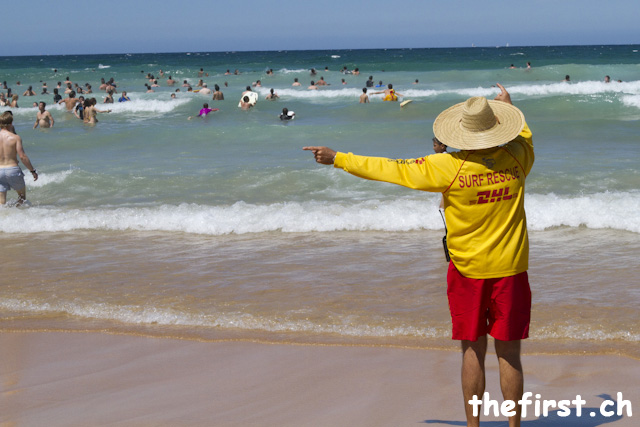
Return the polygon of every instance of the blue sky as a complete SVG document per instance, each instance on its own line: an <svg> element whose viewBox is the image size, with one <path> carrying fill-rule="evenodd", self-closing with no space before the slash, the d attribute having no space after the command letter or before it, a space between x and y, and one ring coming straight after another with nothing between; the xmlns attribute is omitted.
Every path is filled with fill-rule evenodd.
<svg viewBox="0 0 640 427"><path fill-rule="evenodd" d="M161 0L111 0L102 2L62 0L52 1L28 1L10 2L2 6L4 40L0 55L30 55L63 54L267 50L418 47L450 47L523 45L628 44L640 44L640 32L637 21L640 16L640 0L532 0L528 1L430 0L363 1L333 0L310 1L196 0L185 2Z"/></svg>

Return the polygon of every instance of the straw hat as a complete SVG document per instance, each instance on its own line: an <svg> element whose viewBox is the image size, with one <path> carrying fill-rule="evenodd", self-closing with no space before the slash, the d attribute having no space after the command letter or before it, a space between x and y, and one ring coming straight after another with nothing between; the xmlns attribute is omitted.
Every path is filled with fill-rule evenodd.
<svg viewBox="0 0 640 427"><path fill-rule="evenodd" d="M523 113L513 105L502 101L489 101L483 97L475 97L453 106L441 112L434 122L433 129L435 136L443 143L450 147L465 150L472 150L496 147L511 141L522 131L525 122Z"/></svg>

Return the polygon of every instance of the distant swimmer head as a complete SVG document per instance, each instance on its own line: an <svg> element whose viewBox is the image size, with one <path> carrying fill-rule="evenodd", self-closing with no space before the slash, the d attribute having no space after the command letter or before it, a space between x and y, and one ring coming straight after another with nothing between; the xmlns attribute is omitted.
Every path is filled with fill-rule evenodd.
<svg viewBox="0 0 640 427"><path fill-rule="evenodd" d="M251 91L251 86L246 86L246 90L249 91Z"/></svg>
<svg viewBox="0 0 640 427"><path fill-rule="evenodd" d="M390 82L388 85L388 89L392 89L393 87L393 86Z"/></svg>
<svg viewBox="0 0 640 427"><path fill-rule="evenodd" d="M219 92L220 88L217 83L216 85L215 83L214 88L217 92L218 90Z"/></svg>
<svg viewBox="0 0 640 427"><path fill-rule="evenodd" d="M204 103L203 106L203 108L208 108L209 107L208 103Z"/></svg>
<svg viewBox="0 0 640 427"><path fill-rule="evenodd" d="M367 91L367 88L366 87L362 89L363 93L365 93L366 95Z"/></svg>
<svg viewBox="0 0 640 427"><path fill-rule="evenodd" d="M435 153L442 153L446 152L447 147L445 144L438 140L439 139L435 137L432 139L433 143L433 149Z"/></svg>

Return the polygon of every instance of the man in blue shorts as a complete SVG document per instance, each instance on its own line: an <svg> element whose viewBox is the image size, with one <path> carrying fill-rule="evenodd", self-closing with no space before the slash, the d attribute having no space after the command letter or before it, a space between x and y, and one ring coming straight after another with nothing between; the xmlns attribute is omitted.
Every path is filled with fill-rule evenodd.
<svg viewBox="0 0 640 427"><path fill-rule="evenodd" d="M15 190L18 194L18 200L16 206L22 205L26 199L26 188L21 168L18 165L18 157L29 170L35 181L38 179L38 174L23 149L21 137L12 132L13 128L13 116L10 111L6 111L0 115L0 205L6 204L6 194L9 189Z"/></svg>

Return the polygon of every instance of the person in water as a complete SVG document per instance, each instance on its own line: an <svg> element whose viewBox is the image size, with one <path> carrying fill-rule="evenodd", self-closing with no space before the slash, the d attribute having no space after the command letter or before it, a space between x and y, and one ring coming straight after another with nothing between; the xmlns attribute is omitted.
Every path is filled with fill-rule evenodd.
<svg viewBox="0 0 640 427"><path fill-rule="evenodd" d="M221 93L220 88L218 84L215 84L214 87L215 91L214 91L212 99L215 100L224 100L224 96L222 92Z"/></svg>
<svg viewBox="0 0 640 427"><path fill-rule="evenodd" d="M16 206L22 205L26 200L26 186L24 180L24 175L18 163L18 157L31 173L35 182L38 178L38 173L31 163L23 148L21 137L15 133L13 125L13 115L10 111L6 111L0 115L0 205L6 204L6 196L9 189L15 190L18 194L18 199Z"/></svg>
<svg viewBox="0 0 640 427"><path fill-rule="evenodd" d="M289 109L285 107L285 108L282 109L282 113L279 116L280 120L282 121L286 121L291 120L295 118L295 112L287 110Z"/></svg>
<svg viewBox="0 0 640 427"><path fill-rule="evenodd" d="M270 100L275 100L279 98L279 97L276 92L275 94L273 87L272 89L271 87L270 92L265 98L265 99Z"/></svg>
<svg viewBox="0 0 640 427"><path fill-rule="evenodd" d="M219 109L218 108L210 109L208 103L204 103L203 106L203 107L200 111L197 117L206 117L209 113L217 111L219 111ZM187 118L190 120L194 117L191 116Z"/></svg>
<svg viewBox="0 0 640 427"><path fill-rule="evenodd" d="M52 116L49 111L45 111L46 103L42 101L38 105L39 110L37 114L36 120L33 128L36 129L39 125L41 129L42 128L49 128L54 126L54 120Z"/></svg>
<svg viewBox="0 0 640 427"><path fill-rule="evenodd" d="M370 103L369 98L367 94L367 89L366 87L362 89L362 93L363 92L360 96L359 103Z"/></svg>
<svg viewBox="0 0 640 427"><path fill-rule="evenodd" d="M397 101L399 96L400 97L401 97L405 96L401 94L396 92L395 91L392 84L388 84L387 88L383 91L375 92L371 93L371 95L380 94L384 94L383 101Z"/></svg>

